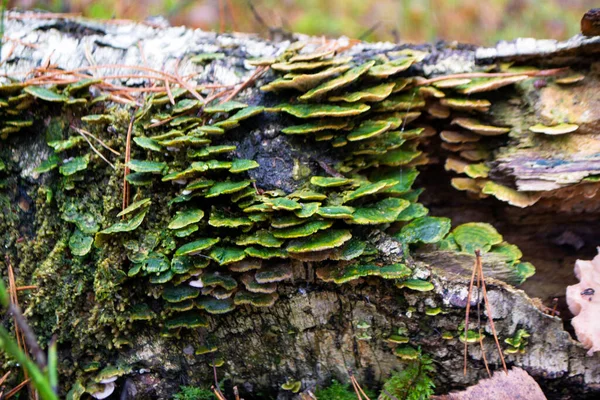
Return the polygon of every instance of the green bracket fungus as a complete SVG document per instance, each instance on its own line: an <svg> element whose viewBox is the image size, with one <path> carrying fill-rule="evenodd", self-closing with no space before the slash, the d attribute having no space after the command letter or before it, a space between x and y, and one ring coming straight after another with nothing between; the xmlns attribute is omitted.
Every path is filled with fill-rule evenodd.
<svg viewBox="0 0 600 400"><path fill-rule="evenodd" d="M34 172L39 174L43 173L48 172L58 167L60 162L60 158L55 154L52 154L48 159L42 162L39 166L34 169ZM4 165L3 162L2 165Z"/></svg>
<svg viewBox="0 0 600 400"><path fill-rule="evenodd" d="M355 141L359 141L371 138L378 136L392 128L392 123L385 121L367 121L360 124L357 128L347 135L347 140L352 142Z"/></svg>
<svg viewBox="0 0 600 400"><path fill-rule="evenodd" d="M452 124L457 125L461 127L483 136L493 136L502 135L510 132L510 128L504 127L499 127L487 125L483 124L476 120L471 118L464 118L455 118L452 122Z"/></svg>
<svg viewBox="0 0 600 400"><path fill-rule="evenodd" d="M69 247L73 255L80 256L84 256L90 252L95 238L86 235L78 229L76 229L69 239Z"/></svg>
<svg viewBox="0 0 600 400"><path fill-rule="evenodd" d="M210 314L222 314L227 313L235 309L235 305L232 299L225 299L221 300L206 296L203 296L196 301L196 306L201 310L203 310Z"/></svg>
<svg viewBox="0 0 600 400"><path fill-rule="evenodd" d="M508 133L511 128L496 126L482 115L491 107L491 100L457 96L457 91L476 93L506 84L508 80L448 79L426 86L414 76L390 77L408 69L425 56L413 51L390 52L370 60L335 57L331 50L300 54L295 43L276 59L256 61L255 65L270 65L275 76L260 89L270 92L266 109L262 98L243 93L236 99L219 104L216 100L205 105L186 89L172 82L171 92L149 94L133 118L131 158L126 165L116 163L117 170L127 167L133 172L126 175L134 202L121 211L121 179L92 153L81 136L74 136L62 118L53 118L45 138L54 153L34 171L38 174L58 169L60 182L52 183L55 173L46 176L55 195L45 207L58 206L58 216L71 224L51 226L61 233L60 247L69 261L56 263L81 274L81 293L94 294L99 310L84 329L60 333L62 340L80 340L83 348L124 344L130 325L146 324L160 326L163 337L180 337L182 329L208 328L207 314L221 314L251 307L271 307L288 287L303 262L311 262L319 280L341 284L362 279L367 285L376 279L396 280L396 287L426 292L434 289L433 283L411 277L421 276L410 269L410 248L424 242L434 249L469 252L478 248L506 261L517 278L524 279L534 272L533 265L521 261L522 254L486 224L464 224L452 231L448 218L432 217L418 199L423 189L412 188L418 175L417 167L430 162L421 144L429 142L443 120L430 118L442 115L464 130L441 132L442 148L453 154L449 170L465 174L474 195L491 195L516 205L536 196L504 187L488 179L490 163L485 162L493 149L485 137ZM6 122L0 135L43 125L30 107L38 104L44 117L52 100L81 120L93 134L122 153L131 111L100 96L91 96L90 87L100 80L83 80L57 89L13 84L1 86L0 113ZM323 160L294 159L293 185L265 184L263 157L248 146L249 132L255 128L246 121L266 111L286 113L277 118L274 136L289 143L324 147ZM375 245L363 225L370 225L385 233L393 232L404 245L406 263L391 263ZM420 352L409 346L394 349L400 359L414 360ZM409 343L408 330L391 335L386 341L396 346ZM223 54L200 54L191 59L202 64L220 58ZM217 352L217 347L209 343L195 348L198 355ZM370 340L377 334L359 326L358 340ZM424 314L433 316L443 310L427 302ZM298 392L301 382L289 380L283 388ZM41 317L42 326L53 326L56 315ZM322 177L313 175L314 160L323 168ZM97 191L91 181L108 185L106 193ZM525 342L516 338L506 342L516 349ZM214 365L224 365L223 356L216 354ZM89 385L90 392L103 390L102 385ZM12 161L1 170L17 171ZM118 336L106 340L107 332L119 332ZM49 245L42 233L40 248ZM417 304L412 304L407 313L416 311Z"/></svg>
<svg viewBox="0 0 600 400"><path fill-rule="evenodd" d="M305 237L310 236L321 230L325 230L329 228L333 225L333 221L316 220L314 221L310 221L302 225L285 228L274 230L272 234L275 238L284 239L302 238Z"/></svg>
<svg viewBox="0 0 600 400"><path fill-rule="evenodd" d="M350 202L369 195L377 193L394 185L398 182L392 179L386 179L388 180L377 181L379 182L361 184L358 189L346 193L343 198L344 203Z"/></svg>
<svg viewBox="0 0 600 400"><path fill-rule="evenodd" d="M454 339L454 335L453 333L448 331L444 331L442 334L442 339L446 340L450 340Z"/></svg>
<svg viewBox="0 0 600 400"><path fill-rule="evenodd" d="M232 162L231 167L228 172L235 173L239 173L254 169L259 167L259 165L256 161L250 160L241 159L237 159Z"/></svg>
<svg viewBox="0 0 600 400"><path fill-rule="evenodd" d="M405 344L409 343L409 338L405 336L395 335L391 335L385 340L389 342L389 343L396 344Z"/></svg>
<svg viewBox="0 0 600 400"><path fill-rule="evenodd" d="M306 101L317 99L332 91L348 85L360 78L360 76L366 73L375 63L375 61L368 61L361 65L353 68L344 73L338 77L323 83L298 97L299 100Z"/></svg>
<svg viewBox="0 0 600 400"><path fill-rule="evenodd" d="M271 68L276 71L289 72L306 71L310 71L336 65L346 64L352 60L348 56L343 58L335 58L324 60L317 61L297 62L287 62L275 63L271 65Z"/></svg>
<svg viewBox="0 0 600 400"><path fill-rule="evenodd" d="M148 305L144 303L140 303L133 306L129 313L129 321L148 321L152 320L156 318L156 314L152 311Z"/></svg>
<svg viewBox="0 0 600 400"><path fill-rule="evenodd" d="M488 252L494 244L495 245L500 244L503 240L502 236L498 233L492 225L485 223L466 223L455 228L452 233L455 241L460 247L462 252L473 254L476 250L480 250L482 252Z"/></svg>
<svg viewBox="0 0 600 400"><path fill-rule="evenodd" d="M65 162L60 166L59 170L62 175L67 176L71 176L79 172L84 170L88 167L89 161L89 156L84 156L82 157L77 157Z"/></svg>
<svg viewBox="0 0 600 400"><path fill-rule="evenodd" d="M382 101L390 95L395 86L395 83L391 82L377 85L362 89L355 92L330 97L328 100L332 102L346 102L350 103L362 101L363 102L375 102Z"/></svg>
<svg viewBox="0 0 600 400"><path fill-rule="evenodd" d="M144 173L163 174L167 169L167 164L164 162L149 161L141 160L131 160L127 165L130 169L136 172L140 173Z"/></svg>
<svg viewBox="0 0 600 400"><path fill-rule="evenodd" d="M282 78L277 79L261 87L260 89L265 92L274 91L278 91L290 89L294 89L300 91L306 91L311 89L320 84L324 80L335 76L341 73L348 71L351 67L347 65L340 65L311 74L297 74L291 73L286 75Z"/></svg>
<svg viewBox="0 0 600 400"><path fill-rule="evenodd" d="M195 352L196 355L202 355L216 352L219 348L215 345L211 344L205 344L207 345L202 345L197 348Z"/></svg>
<svg viewBox="0 0 600 400"><path fill-rule="evenodd" d="M273 258L287 258L288 254L286 250L275 248L268 248L262 247L250 246L244 250L247 255L253 257L261 259L265 259L265 260Z"/></svg>
<svg viewBox="0 0 600 400"><path fill-rule="evenodd" d="M310 178L310 183L315 186L328 188L333 187L343 186L354 183L353 179L349 179L341 177L332 177L314 176Z"/></svg>
<svg viewBox="0 0 600 400"><path fill-rule="evenodd" d="M300 390L302 385L301 381L289 380L285 382L287 383L281 384L281 388L285 390L290 391L293 393L298 393Z"/></svg>
<svg viewBox="0 0 600 400"><path fill-rule="evenodd" d="M355 116L367 112L371 107L368 105L361 103L351 103L347 105L310 104L281 104L274 108L266 110L277 112L282 111L298 118L311 118L334 117L338 118Z"/></svg>
<svg viewBox="0 0 600 400"><path fill-rule="evenodd" d="M168 302L172 303L176 303L184 301L190 299L195 299L200 293L198 289L190 286L184 285L178 286L168 286L164 289L162 294L162 298Z"/></svg>
<svg viewBox="0 0 600 400"><path fill-rule="evenodd" d="M151 205L151 200L150 198L146 198L141 200L140 200L133 203L117 214L117 217L121 217L143 208L148 207Z"/></svg>
<svg viewBox="0 0 600 400"><path fill-rule="evenodd" d="M465 335L464 329L460 332L459 336L459 340L463 343L467 342L468 343L475 343L479 342L483 337L484 339L484 335L478 332L472 330L468 330L466 336Z"/></svg>
<svg viewBox="0 0 600 400"><path fill-rule="evenodd" d="M499 88L510 85L529 78L525 75L520 75L518 76L501 77L491 78L474 78L468 83L456 87L459 93L466 94L471 94L484 92L498 89Z"/></svg>
<svg viewBox="0 0 600 400"><path fill-rule="evenodd" d="M403 279L408 277L413 272L406 265L397 263L380 267L380 266L368 264L364 265L355 264L341 268L335 267L322 267L317 270L317 277L326 282L334 282L337 284L341 284L367 276L377 276L386 279Z"/></svg>
<svg viewBox="0 0 600 400"><path fill-rule="evenodd" d="M266 284L278 282L290 279L293 277L293 272L291 267L289 263L282 262L262 268L256 272L254 278L258 284Z"/></svg>
<svg viewBox="0 0 600 400"><path fill-rule="evenodd" d="M276 292L272 293L258 293L247 291L240 291L235 294L234 301L235 305L250 305L256 307L271 307L277 300L279 296Z"/></svg>
<svg viewBox="0 0 600 400"><path fill-rule="evenodd" d="M169 229L181 229L191 224L194 224L198 222L203 218L204 214L203 210L197 209L191 209L183 211L177 212L175 217L172 219L168 225Z"/></svg>
<svg viewBox="0 0 600 400"><path fill-rule="evenodd" d="M352 233L348 230L333 229L322 232L319 232L306 238L292 240L287 246L286 250L291 253L298 253L311 252L335 248L340 246L352 238Z"/></svg>
<svg viewBox="0 0 600 400"><path fill-rule="evenodd" d="M210 273L204 273L201 278L205 287L218 286L228 291L235 289L238 285L237 281L230 276L222 274L218 272L214 272Z"/></svg>
<svg viewBox="0 0 600 400"><path fill-rule="evenodd" d="M436 243L442 240L448 233L451 227L451 223L450 219L442 217L433 217L425 216L416 219L404 226L401 230L399 234L395 235L395 238L402 242L411 243Z"/></svg>
<svg viewBox="0 0 600 400"><path fill-rule="evenodd" d="M541 124L537 124L529 128L530 131L537 133L542 133L548 135L562 135L576 131L580 127L575 124L570 124L564 123L559 125L551 126L546 126Z"/></svg>
<svg viewBox="0 0 600 400"><path fill-rule="evenodd" d="M267 230L261 230L247 235L243 235L236 239L235 244L239 246L244 246L256 244L261 246L268 247L281 247L285 240L280 239L274 235L274 233Z"/></svg>
<svg viewBox="0 0 600 400"><path fill-rule="evenodd" d="M27 86L22 90L26 93L34 97L45 101L52 102L66 102L69 98L54 91L40 86Z"/></svg>
<svg viewBox="0 0 600 400"><path fill-rule="evenodd" d="M322 206L317 210L317 214L322 217L328 219L349 219L353 218L353 215L355 211L355 208L347 206Z"/></svg>
<svg viewBox="0 0 600 400"><path fill-rule="evenodd" d="M505 343L509 344L509 348L505 350L505 353L510 354L520 353L523 354L526 352L526 347L528 343L527 339L531 335L524 329L519 329L514 333L513 337L507 338L505 339Z"/></svg>
<svg viewBox="0 0 600 400"><path fill-rule="evenodd" d="M246 256L245 250L241 248L231 247L213 247L208 255L220 265L225 265L243 260Z"/></svg>
<svg viewBox="0 0 600 400"><path fill-rule="evenodd" d="M229 101L215 106L205 107L204 112L208 114L223 113L230 113L230 112L246 108L248 106L247 104L235 101Z"/></svg>
<svg viewBox="0 0 600 400"><path fill-rule="evenodd" d="M302 208L301 204L294 200L286 198L272 198L274 199L269 199L264 202L269 207L274 210L282 210L289 211L298 210Z"/></svg>
<svg viewBox="0 0 600 400"><path fill-rule="evenodd" d="M165 321L165 327L169 330L175 330L181 328L190 328L188 329L204 328L208 327L208 323L202 314L197 311L186 311L188 312L179 313L169 319Z"/></svg>
<svg viewBox="0 0 600 400"><path fill-rule="evenodd" d="M352 215L351 224L368 225L372 225L390 223L395 222L402 211L408 207L410 203L406 200L395 198L387 198L366 207L358 207Z"/></svg>
<svg viewBox="0 0 600 400"><path fill-rule="evenodd" d="M410 280L400 281L395 285L399 288L407 288L416 291L423 292L430 291L434 289L434 285L430 282L418 279L408 279Z"/></svg>
<svg viewBox="0 0 600 400"><path fill-rule="evenodd" d="M142 223L145 217L148 212L148 208L139 212L128 220L124 222L119 222L114 224L108 228L101 231L96 234L95 238L95 242L96 246L102 244L106 236L115 233L130 232L138 228Z"/></svg>
<svg viewBox="0 0 600 400"><path fill-rule="evenodd" d="M248 217L244 216L228 217L223 213L215 209L214 208L211 212L208 223L210 226L217 227L226 227L230 228L247 227L251 227L254 223Z"/></svg>
<svg viewBox="0 0 600 400"><path fill-rule="evenodd" d="M371 326L367 321L361 320L356 324L356 328L359 329L367 329L371 328Z"/></svg>
<svg viewBox="0 0 600 400"><path fill-rule="evenodd" d="M219 182L210 187L206 194L206 198L216 197L221 195L234 193L239 191L249 186L253 181L245 180L247 181L233 182Z"/></svg>
<svg viewBox="0 0 600 400"><path fill-rule="evenodd" d="M202 238L204 239L199 239L179 247L175 253L175 256L192 255L198 254L202 251L210 248L220 241L220 238Z"/></svg>
<svg viewBox="0 0 600 400"><path fill-rule="evenodd" d="M410 346L399 346L395 349L394 354L401 359L401 360L406 361L416 360L419 356L420 355L418 351L412 347Z"/></svg>
<svg viewBox="0 0 600 400"><path fill-rule="evenodd" d="M541 198L540 194L529 192L520 192L514 189L504 186L492 181L487 181L481 189L481 193L493 196L500 200L517 207L527 207L533 205Z"/></svg>
<svg viewBox="0 0 600 400"><path fill-rule="evenodd" d="M436 307L432 308L427 308L425 312L426 315L430 316L434 316L440 314L442 311L443 310L439 307Z"/></svg>

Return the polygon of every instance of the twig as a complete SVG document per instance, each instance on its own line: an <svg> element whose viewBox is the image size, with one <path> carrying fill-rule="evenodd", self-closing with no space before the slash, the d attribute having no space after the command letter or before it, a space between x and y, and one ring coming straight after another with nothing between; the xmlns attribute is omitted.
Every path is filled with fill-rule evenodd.
<svg viewBox="0 0 600 400"><path fill-rule="evenodd" d="M235 14L235 10L231 2L231 0L226 0L227 2L227 6L231 20L232 25L235 32L239 31L237 23Z"/></svg>
<svg viewBox="0 0 600 400"><path fill-rule="evenodd" d="M218 0L218 4L219 12L218 11L219 17L219 33L224 33L225 29L225 13L223 0Z"/></svg>
<svg viewBox="0 0 600 400"><path fill-rule="evenodd" d="M481 257L478 249L476 252L476 260L479 271L481 275L482 286L483 292L484 301L488 315L489 322L496 344L503 367L506 374L508 373L507 368L502 351L497 335L493 318L491 306L488 300L487 295L487 291L482 266Z"/></svg>
<svg viewBox="0 0 600 400"><path fill-rule="evenodd" d="M214 379L215 384L212 388L215 394L219 400L226 400L225 396L223 394L220 389L218 381L217 371L216 366L214 353L212 353L212 363Z"/></svg>
<svg viewBox="0 0 600 400"><path fill-rule="evenodd" d="M227 400L220 391L220 390L213 385L212 387L211 385L211 389L218 400Z"/></svg>
<svg viewBox="0 0 600 400"><path fill-rule="evenodd" d="M370 400L370 399L363 390L362 388L354 376L355 375L351 375L350 377L354 384L359 390L366 400Z"/></svg>
<svg viewBox="0 0 600 400"><path fill-rule="evenodd" d="M381 21L378 21L374 24L357 38L357 39L362 41L372 33L381 25Z"/></svg>
<svg viewBox="0 0 600 400"><path fill-rule="evenodd" d="M483 342L483 336L481 326L481 315L480 304L481 286L482 276L479 274L477 274L477 312L478 322L477 322L479 338L479 342L485 367L488 374L491 379L491 375L492 376L490 371L485 352L485 348Z"/></svg>
<svg viewBox="0 0 600 400"><path fill-rule="evenodd" d="M358 400L362 400L361 394L360 393L356 385L354 379L353 381L352 376L350 380L354 389Z"/></svg>
<svg viewBox="0 0 600 400"><path fill-rule="evenodd" d="M133 128L133 125L135 117L135 111L131 117L130 122L128 128L126 142L125 164L124 171L123 198L123 210L128 207L129 201L129 182L125 179L129 173L129 169L128 164L130 160L131 140L131 136Z"/></svg>
<svg viewBox="0 0 600 400"><path fill-rule="evenodd" d="M13 316L15 323L19 328L22 333L25 342L29 347L31 353L35 355L36 362L41 369L45 368L47 363L45 354L38 345L35 335L27 323L18 305L11 303L9 306L8 310Z"/></svg>
<svg viewBox="0 0 600 400"><path fill-rule="evenodd" d="M6 395L1 398L4 399L8 399L12 397L17 393L26 385L30 382L30 379L26 379L7 393Z"/></svg>
<svg viewBox="0 0 600 400"><path fill-rule="evenodd" d="M145 56L141 42L141 40L137 42L137 46L140 53L140 57L145 67L149 67L147 60Z"/></svg>
<svg viewBox="0 0 600 400"><path fill-rule="evenodd" d="M233 99L238 93L244 89L250 84L255 81L258 77L267 71L270 67L268 66L261 66L263 67L258 67L256 70L249 78L236 88L233 91L230 95L220 102L224 103Z"/></svg>
<svg viewBox="0 0 600 400"><path fill-rule="evenodd" d="M466 377L467 372L467 368L468 342L467 337L468 339L468 331L469 317L471 302L471 296L475 277L477 270L477 262L475 261L469 287L467 298L466 310L465 315L465 329L464 336L465 334L464 343L464 366L463 373Z"/></svg>
<svg viewBox="0 0 600 400"><path fill-rule="evenodd" d="M175 106L175 100L171 91L170 86L168 80L165 80L165 87L169 100L173 106L174 104Z"/></svg>
<svg viewBox="0 0 600 400"><path fill-rule="evenodd" d="M114 164L113 164L100 153L91 142L87 137L87 136L82 133L79 129L73 126L71 126L71 128L78 132L86 141L90 146L95 153L101 158L110 166L115 170L116 170L116 168Z"/></svg>
<svg viewBox="0 0 600 400"><path fill-rule="evenodd" d="M11 371L9 371L5 373L0 379L0 387L5 382L9 375L10 375Z"/></svg>
<svg viewBox="0 0 600 400"><path fill-rule="evenodd" d="M554 317L557 314L558 298L553 298L553 307L552 307L550 315Z"/></svg>
<svg viewBox="0 0 600 400"><path fill-rule="evenodd" d="M271 32L271 28L264 20L260 15L255 8L252 0L248 0L247 2L250 10L254 18L259 24L260 25L267 29L267 31Z"/></svg>
<svg viewBox="0 0 600 400"><path fill-rule="evenodd" d="M8 36L4 35L3 34L3 39L7 41L10 41L16 43L25 47L33 48L34 49L38 49L39 47L40 46L32 43L30 43L24 42L18 39L12 38Z"/></svg>
<svg viewBox="0 0 600 400"><path fill-rule="evenodd" d="M382 392L391 399L394 400L400 400L394 396L390 393L384 388L383 387Z"/></svg>
<svg viewBox="0 0 600 400"><path fill-rule="evenodd" d="M81 128L73 127L75 129L86 135L90 136L91 137L95 140L101 145L108 150L114 154L120 157L120 153L110 147L104 143L104 142L88 131Z"/></svg>
<svg viewBox="0 0 600 400"><path fill-rule="evenodd" d="M38 286L36 285L28 285L30 286L25 286L17 287L16 290L17 292L21 291L32 290L38 289Z"/></svg>
<svg viewBox="0 0 600 400"><path fill-rule="evenodd" d="M328 165L328 164L321 160L317 160L317 163L330 175L336 177L344 177L343 175Z"/></svg>
<svg viewBox="0 0 600 400"><path fill-rule="evenodd" d="M87 42L84 47L84 51L86 59L90 65L90 66L94 66L97 65L97 64L93 58L93 56L87 44ZM92 75L94 75L93 72Z"/></svg>
<svg viewBox="0 0 600 400"><path fill-rule="evenodd" d="M234 386L233 389L234 394L235 398L235 400L240 400L239 392L237 386Z"/></svg>
<svg viewBox="0 0 600 400"><path fill-rule="evenodd" d="M14 274L14 271L8 255L5 255L5 260L8 267L9 289L10 301L11 305L18 305L18 299ZM17 340L17 343L20 349L23 350L28 358L28 353L26 344L24 341L21 330L13 313L13 319L15 332L15 336ZM28 378L27 371L24 370L24 374L26 379Z"/></svg>

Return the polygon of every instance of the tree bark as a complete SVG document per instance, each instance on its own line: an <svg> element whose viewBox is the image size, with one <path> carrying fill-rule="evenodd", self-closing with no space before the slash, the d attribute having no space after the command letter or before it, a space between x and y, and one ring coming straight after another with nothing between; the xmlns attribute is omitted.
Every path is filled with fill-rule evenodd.
<svg viewBox="0 0 600 400"><path fill-rule="evenodd" d="M102 348L111 334L98 335L99 348L77 346L65 335L61 348L61 381L70 386L85 362L99 356L135 366L117 386L132 398L167 398L182 384L198 384L212 381L211 355L193 355L208 336L217 343L225 363L217 375L242 388L246 399L276 394L282 399L295 396L280 387L288 380L301 380L303 389L326 385L332 377L347 382L349 369L367 386L377 387L401 364L386 339L396 328L405 327L411 343L434 357L437 393L468 386L485 376L479 345L470 344L468 374L462 374L463 345L455 335L464 317L473 257L423 248L412 257L413 277L430 278L435 289L428 293L396 288L391 282L367 277L341 286L316 280L314 263L293 261L294 281L279 286L280 300L268 308L241 307L228 314L209 317L210 328L184 333L177 339L161 337L159 324L118 325L129 333L129 345L118 349ZM411 47L430 54L409 73L427 78L479 71L482 65L512 61L538 67L570 67L586 75L579 87L527 87L495 93L490 122L517 127L506 142L498 142L488 163L494 180L541 198L536 204L522 210L490 198L473 200L449 186L451 175L433 162L423 167L419 184L426 189L423 201L433 215L452 217L454 224L472 221L491 221L509 241L518 245L539 270L522 288L545 301L561 294L572 279L573 260L592 256L600 222L596 182L584 180L600 173L598 134L600 128L598 63L600 37L577 36L566 42L519 40L487 49L443 44L411 46L388 43L356 43L343 54L365 61L385 52ZM113 65L109 68L90 69L95 76L129 74L133 77L111 81L130 88L147 83L146 72L123 67L140 66L191 78L188 83L232 85L244 82L256 71L245 60L276 55L289 46L291 41L269 41L247 34L221 34L141 23L44 17L38 14L8 12L2 56L0 83L32 77L34 68L85 69L92 65ZM81 299L61 311L52 305L87 292L89 302L100 296L94 284L102 262L124 263L125 258L106 261L96 257L86 266L93 270L72 276L85 282L83 290L63 280L61 274L75 274L77 265L55 267L53 254L60 252L68 238L58 236L60 221L43 227L39 221L61 212L44 202L42 188L54 185L52 179L32 171L51 154L42 137L51 129L50 114L44 111L38 132L22 133L0 142L0 156L11 165L6 195L11 204L4 204L2 251L15 266L20 284L38 284L39 290L24 297L37 334L44 339L68 325L70 333L84 320L102 322L89 306L80 313ZM595 398L600 392L600 356L586 357L586 350L563 328L564 321L547 313L523 291L501 281L512 279L494 268L493 260L486 259L488 295L501 342L523 327L531 334L525 354L507 355L507 362L531 373L550 398ZM299 163L314 175L323 173L317 161L333 164L336 154L278 133L284 124L280 117L264 117L233 132L232 140L238 143L238 156L258 161L262 167L251 174L260 189L293 191L298 185L293 172ZM551 121L558 97L570 99L560 105L579 128L579 134L552 141L534 135L526 129L541 117ZM405 262L401 247L382 232L373 231L364 236L393 262ZM240 93L247 103L272 106L273 97L266 96L257 88L274 78L270 72ZM122 173L126 124L120 124L111 143L121 152L117 173ZM223 52L226 58L203 66L190 61L191 54ZM485 339L487 359L494 370L501 364L491 339ZM427 144L432 159L442 160L449 155L439 148L439 140ZM563 161L551 166L538 167L552 155ZM428 317L425 310L441 306L445 313ZM120 177L109 183L105 191L119 190ZM41 236L54 246L35 247ZM449 330L455 337L446 341L441 334ZM356 326L363 321L370 325L364 332ZM301 35L292 35L293 41L311 39ZM366 333L371 339L361 341L359 333ZM60 116L61 108L50 110Z"/></svg>

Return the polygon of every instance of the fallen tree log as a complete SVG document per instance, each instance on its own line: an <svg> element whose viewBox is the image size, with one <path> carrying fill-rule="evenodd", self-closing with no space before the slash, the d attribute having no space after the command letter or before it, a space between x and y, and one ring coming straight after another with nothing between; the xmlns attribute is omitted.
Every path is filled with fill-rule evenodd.
<svg viewBox="0 0 600 400"><path fill-rule="evenodd" d="M596 397L600 388L600 363L563 329L564 322L514 286L531 276L531 268L506 241L515 243L539 271L523 288L547 300L565 291L575 258L594 251L598 221L598 85L596 57L600 51L600 37L578 36L565 43L527 40L481 50L470 46L374 44L346 40L324 41L298 35L292 41L270 42L251 35L210 33L178 27L65 18L44 18L43 14L8 13L2 57L1 109L2 215L0 221L4 270L14 267L19 285L36 285L37 289L19 297L37 334L44 340L58 334L62 389L92 393L102 391L101 377L119 377L117 388L133 398L167 398L181 385L211 382L216 364L219 378L241 388L246 399L278 394L282 398L295 396L280 385L298 380L303 390L326 384L332 377L346 381L349 369L367 386L379 387L391 371L422 352L435 360L437 392L465 387L486 376L478 341L469 347L469 373L462 373L463 344L460 339L475 248L488 248L483 257L493 318L509 364L521 367L535 377L549 397ZM272 237L275 217L263 217L268 211L280 216L278 229L292 227L297 219L319 215L313 232ZM241 174L222 183L243 182L243 189L222 186L211 193L214 183L196 180L200 172ZM242 259L269 258L284 241L286 252L273 256L279 262L261 261L262 278L242 274L252 269ZM245 220L233 198L243 192L254 200L256 220ZM496 370L501 363L485 324L487 362ZM294 118L323 114L325 129ZM534 288L555 272L562 277L546 291ZM231 158L208 165L208 157L234 148ZM182 257L198 253L207 265L190 267ZM318 231L325 228L317 243L295 239ZM492 222L505 239L486 224L469 232L471 221ZM137 206L120 224L117 213L130 204ZM239 235L255 225L267 232L262 236ZM452 217L453 232L447 219L425 219L424 203L435 217ZM199 242L208 238L230 244L222 247ZM380 172L402 171L383 183ZM192 168L184 155L190 147L194 151ZM189 282L204 286L189 295ZM521 330L530 335L525 341L514 339ZM360 249L346 246L350 234ZM279 280L275 294L265 287ZM183 248L194 238L197 248ZM192 198L196 189L207 199ZM575 252L555 243L561 239ZM323 77L309 77L312 68ZM338 183L353 189L337 191ZM411 226L410 220L431 224ZM479 296L471 297L473 311ZM355 117L364 112L371 120ZM119 155L103 150L102 143Z"/></svg>

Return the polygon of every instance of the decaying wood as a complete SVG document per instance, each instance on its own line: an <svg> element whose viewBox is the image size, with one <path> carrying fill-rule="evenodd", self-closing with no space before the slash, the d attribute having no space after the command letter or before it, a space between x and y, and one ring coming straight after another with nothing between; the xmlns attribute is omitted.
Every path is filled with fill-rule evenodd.
<svg viewBox="0 0 600 400"><path fill-rule="evenodd" d="M455 331L463 318L466 304L476 305L475 297L468 298L470 258L424 251L416 256L414 268L423 278L430 277L436 289L429 293L406 292L402 301L397 300L398 290L392 284L372 278L341 286L316 282L311 264L294 264L294 284L286 285L277 304L267 309L242 309L231 314L210 318L211 328L228 363L218 371L251 395L264 390L276 393L287 379L301 380L305 389L324 384L332 377L345 381L351 368L362 385L380 384L399 363L385 339L397 326L405 326L437 363L436 385L440 391L470 385L485 375L480 347L469 348L469 360L473 366L464 377L461 371L463 346L459 339L443 340L442 331ZM479 65L499 61L527 61L530 65L584 68L588 76L579 88L549 89L522 94L519 104L499 96L493 116L498 123L511 122L518 134L496 150L491 174L522 190L540 192L541 198L529 213L494 203L500 211L491 211L490 202L463 212L469 202L447 185L439 193L441 199L452 197L448 202L430 201L437 215L451 215L461 221L472 220L470 213L480 213L485 219L525 225L524 233L542 221L567 226L573 215L600 211L594 183L581 183L581 178L600 174L600 141L596 140L600 127L598 64L593 63L600 53L600 37L577 36L566 42L519 40L487 49L470 47L420 46L432 54L414 69L426 77L479 71ZM114 86L133 87L147 81L148 71L165 71L157 77L168 85L175 83L192 88L205 83L229 87L249 98L260 99L262 95L254 86L243 84L259 74L245 59L277 55L291 43L267 41L253 35L212 33L178 27L158 28L145 24L99 22L52 15L47 18L27 18L27 14L8 13L6 32L13 45L2 46L0 78L32 79L31 71L43 65L65 70L86 70L93 59L96 76L128 76L109 80ZM562 319L543 313L524 292L498 280L488 279L487 292L499 337L509 337L518 329L526 326L531 335L526 353L508 356L507 363L527 370L551 394L568 388L578 395L596 396L600 388L600 356L586 357L586 350L563 329ZM180 382L211 381L213 371L193 355L195 343L161 338L156 330L148 329L133 338L131 348L120 352L120 358L138 368L130 377L128 392L145 397L164 397L176 390ZM278 127L276 120L252 129L262 146L247 146L247 158L268 161L274 168L258 171L254 177L259 188L293 190L293 159L310 167L315 159L328 166L328 156L317 149L292 149L286 138L276 134ZM565 143L538 143L527 130L535 116L549 118L558 98L569 98L568 111L577 118L582 134L569 137L567 144L576 151L561 153ZM47 157L47 152L34 142L22 146L20 178L35 183L34 167ZM383 51L406 47L392 43L355 43L346 53L357 58L369 58ZM221 51L227 55L225 63L203 66L188 61L191 54ZM445 306L449 313L423 319L405 310L412 305L422 315L426 307ZM368 321L372 341L356 340L356 322ZM377 243L392 261L401 259L401 252L384 240ZM562 154L564 162L549 166L535 163L551 155ZM495 370L501 365L497 352L489 350L485 356ZM565 214L559 219L552 217L558 206ZM350 46L347 39L339 39L335 46ZM580 233L586 240L597 232ZM438 178L425 186L441 185ZM524 103L533 114L523 114ZM298 35L301 40L322 40ZM497 217L505 212L510 218Z"/></svg>

